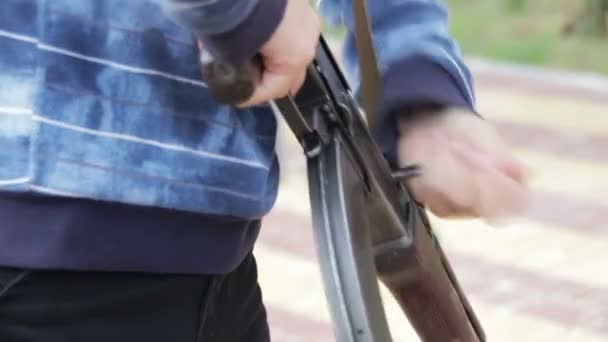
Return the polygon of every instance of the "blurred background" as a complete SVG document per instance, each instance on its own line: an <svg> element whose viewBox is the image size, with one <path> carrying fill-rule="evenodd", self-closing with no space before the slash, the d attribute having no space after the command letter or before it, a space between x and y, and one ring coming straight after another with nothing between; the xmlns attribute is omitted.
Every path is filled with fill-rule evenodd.
<svg viewBox="0 0 608 342"><path fill-rule="evenodd" d="M554 342L607 342L608 335L608 0L447 0L451 15L451 31L460 44L474 75L479 112L493 123L518 156L530 166L533 172L531 205L521 217L502 228L490 227L476 220L440 220L433 217L434 225L460 280L492 342ZM256 252L259 262L259 270L275 342L300 341L333 341L332 328L328 313L313 242L305 164L300 148L287 129L283 128L280 140L283 175L281 191L276 208L267 219ZM384 293L392 331L396 341L419 341L393 301ZM328 30L338 54L340 31Z"/></svg>

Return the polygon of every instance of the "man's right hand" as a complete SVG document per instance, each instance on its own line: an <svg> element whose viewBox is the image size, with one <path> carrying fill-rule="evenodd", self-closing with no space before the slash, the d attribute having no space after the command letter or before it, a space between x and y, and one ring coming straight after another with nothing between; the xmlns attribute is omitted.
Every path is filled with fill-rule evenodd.
<svg viewBox="0 0 608 342"><path fill-rule="evenodd" d="M399 156L401 165L419 164L422 168L422 175L413 178L408 182L417 200L425 204L433 214L445 218L480 218L491 224L498 224L519 214L526 206L529 194L528 190L529 170L525 165L514 157L509 148L490 124L467 110L456 108L451 108L440 112L426 113L418 117L402 120L400 127Z"/></svg>
<svg viewBox="0 0 608 342"><path fill-rule="evenodd" d="M307 68L314 58L321 30L321 20L307 0L287 0L286 8L281 22L269 40L262 46L260 53L262 60L262 69L259 82L254 93L250 99L237 106L242 108L257 105L295 93L299 90L305 79Z"/></svg>

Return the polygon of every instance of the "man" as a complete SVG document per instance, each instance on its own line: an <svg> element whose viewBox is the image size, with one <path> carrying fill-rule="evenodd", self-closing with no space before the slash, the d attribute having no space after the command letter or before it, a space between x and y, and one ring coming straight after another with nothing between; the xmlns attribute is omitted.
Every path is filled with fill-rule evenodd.
<svg viewBox="0 0 608 342"><path fill-rule="evenodd" d="M308 2L300 0L134 1L108 0L3 0L0 9L0 185L0 341L269 341L268 329L252 252L262 218L271 208L277 192L278 166L275 153L276 121L265 102L300 89L306 65L312 60L321 22ZM369 3L383 75L383 130L377 134L389 158L405 163L419 162L426 172L411 184L418 198L440 216L501 217L516 210L524 190L524 167L514 160L489 126L475 115L470 77L446 28L446 12L438 1L375 1ZM237 109L220 105L209 96L199 70L198 43L218 57L238 62L259 53L264 59L263 77L253 97ZM330 20L353 27L350 1L323 1L320 7ZM345 63L354 88L359 87L352 33L345 46Z"/></svg>

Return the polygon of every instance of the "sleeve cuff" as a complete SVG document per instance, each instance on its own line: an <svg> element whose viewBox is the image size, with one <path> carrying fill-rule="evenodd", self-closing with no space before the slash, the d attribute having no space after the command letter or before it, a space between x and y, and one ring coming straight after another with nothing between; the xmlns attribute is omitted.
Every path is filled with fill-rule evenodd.
<svg viewBox="0 0 608 342"><path fill-rule="evenodd" d="M441 109L449 107L462 107L474 111L473 105L467 101L467 97L453 77L438 64L424 57L414 56L393 65L383 76L382 106L378 111L378 128L374 135L381 149L391 166L397 167L397 156L398 122L399 118L422 109Z"/></svg>
<svg viewBox="0 0 608 342"><path fill-rule="evenodd" d="M283 17L288 0L260 0L252 12L245 20L232 30L219 34L199 37L205 46L213 56L217 57L232 63L239 64L254 57L260 49L271 37L280 23Z"/></svg>

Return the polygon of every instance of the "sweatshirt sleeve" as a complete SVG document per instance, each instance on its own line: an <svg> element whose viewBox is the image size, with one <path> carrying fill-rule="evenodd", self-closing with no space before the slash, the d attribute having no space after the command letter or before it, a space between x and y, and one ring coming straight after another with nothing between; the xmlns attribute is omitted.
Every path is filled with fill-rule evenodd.
<svg viewBox="0 0 608 342"><path fill-rule="evenodd" d="M259 50L264 43L270 39L283 17L287 0L159 0L166 14L178 23L195 34L210 52L214 56L236 63L252 58Z"/></svg>
<svg viewBox="0 0 608 342"><path fill-rule="evenodd" d="M397 137L397 114L404 115L418 108L462 107L474 111L475 101L471 74L463 60L457 44L448 31L448 11L442 0L368 0L367 4L383 87L381 94L382 105L377 112L380 131L373 133L390 160L395 158L395 144ZM351 0L319 0L319 6L322 14L331 24L344 26L348 29L343 54L345 71L355 94L360 95L360 81L354 32L354 19Z"/></svg>

